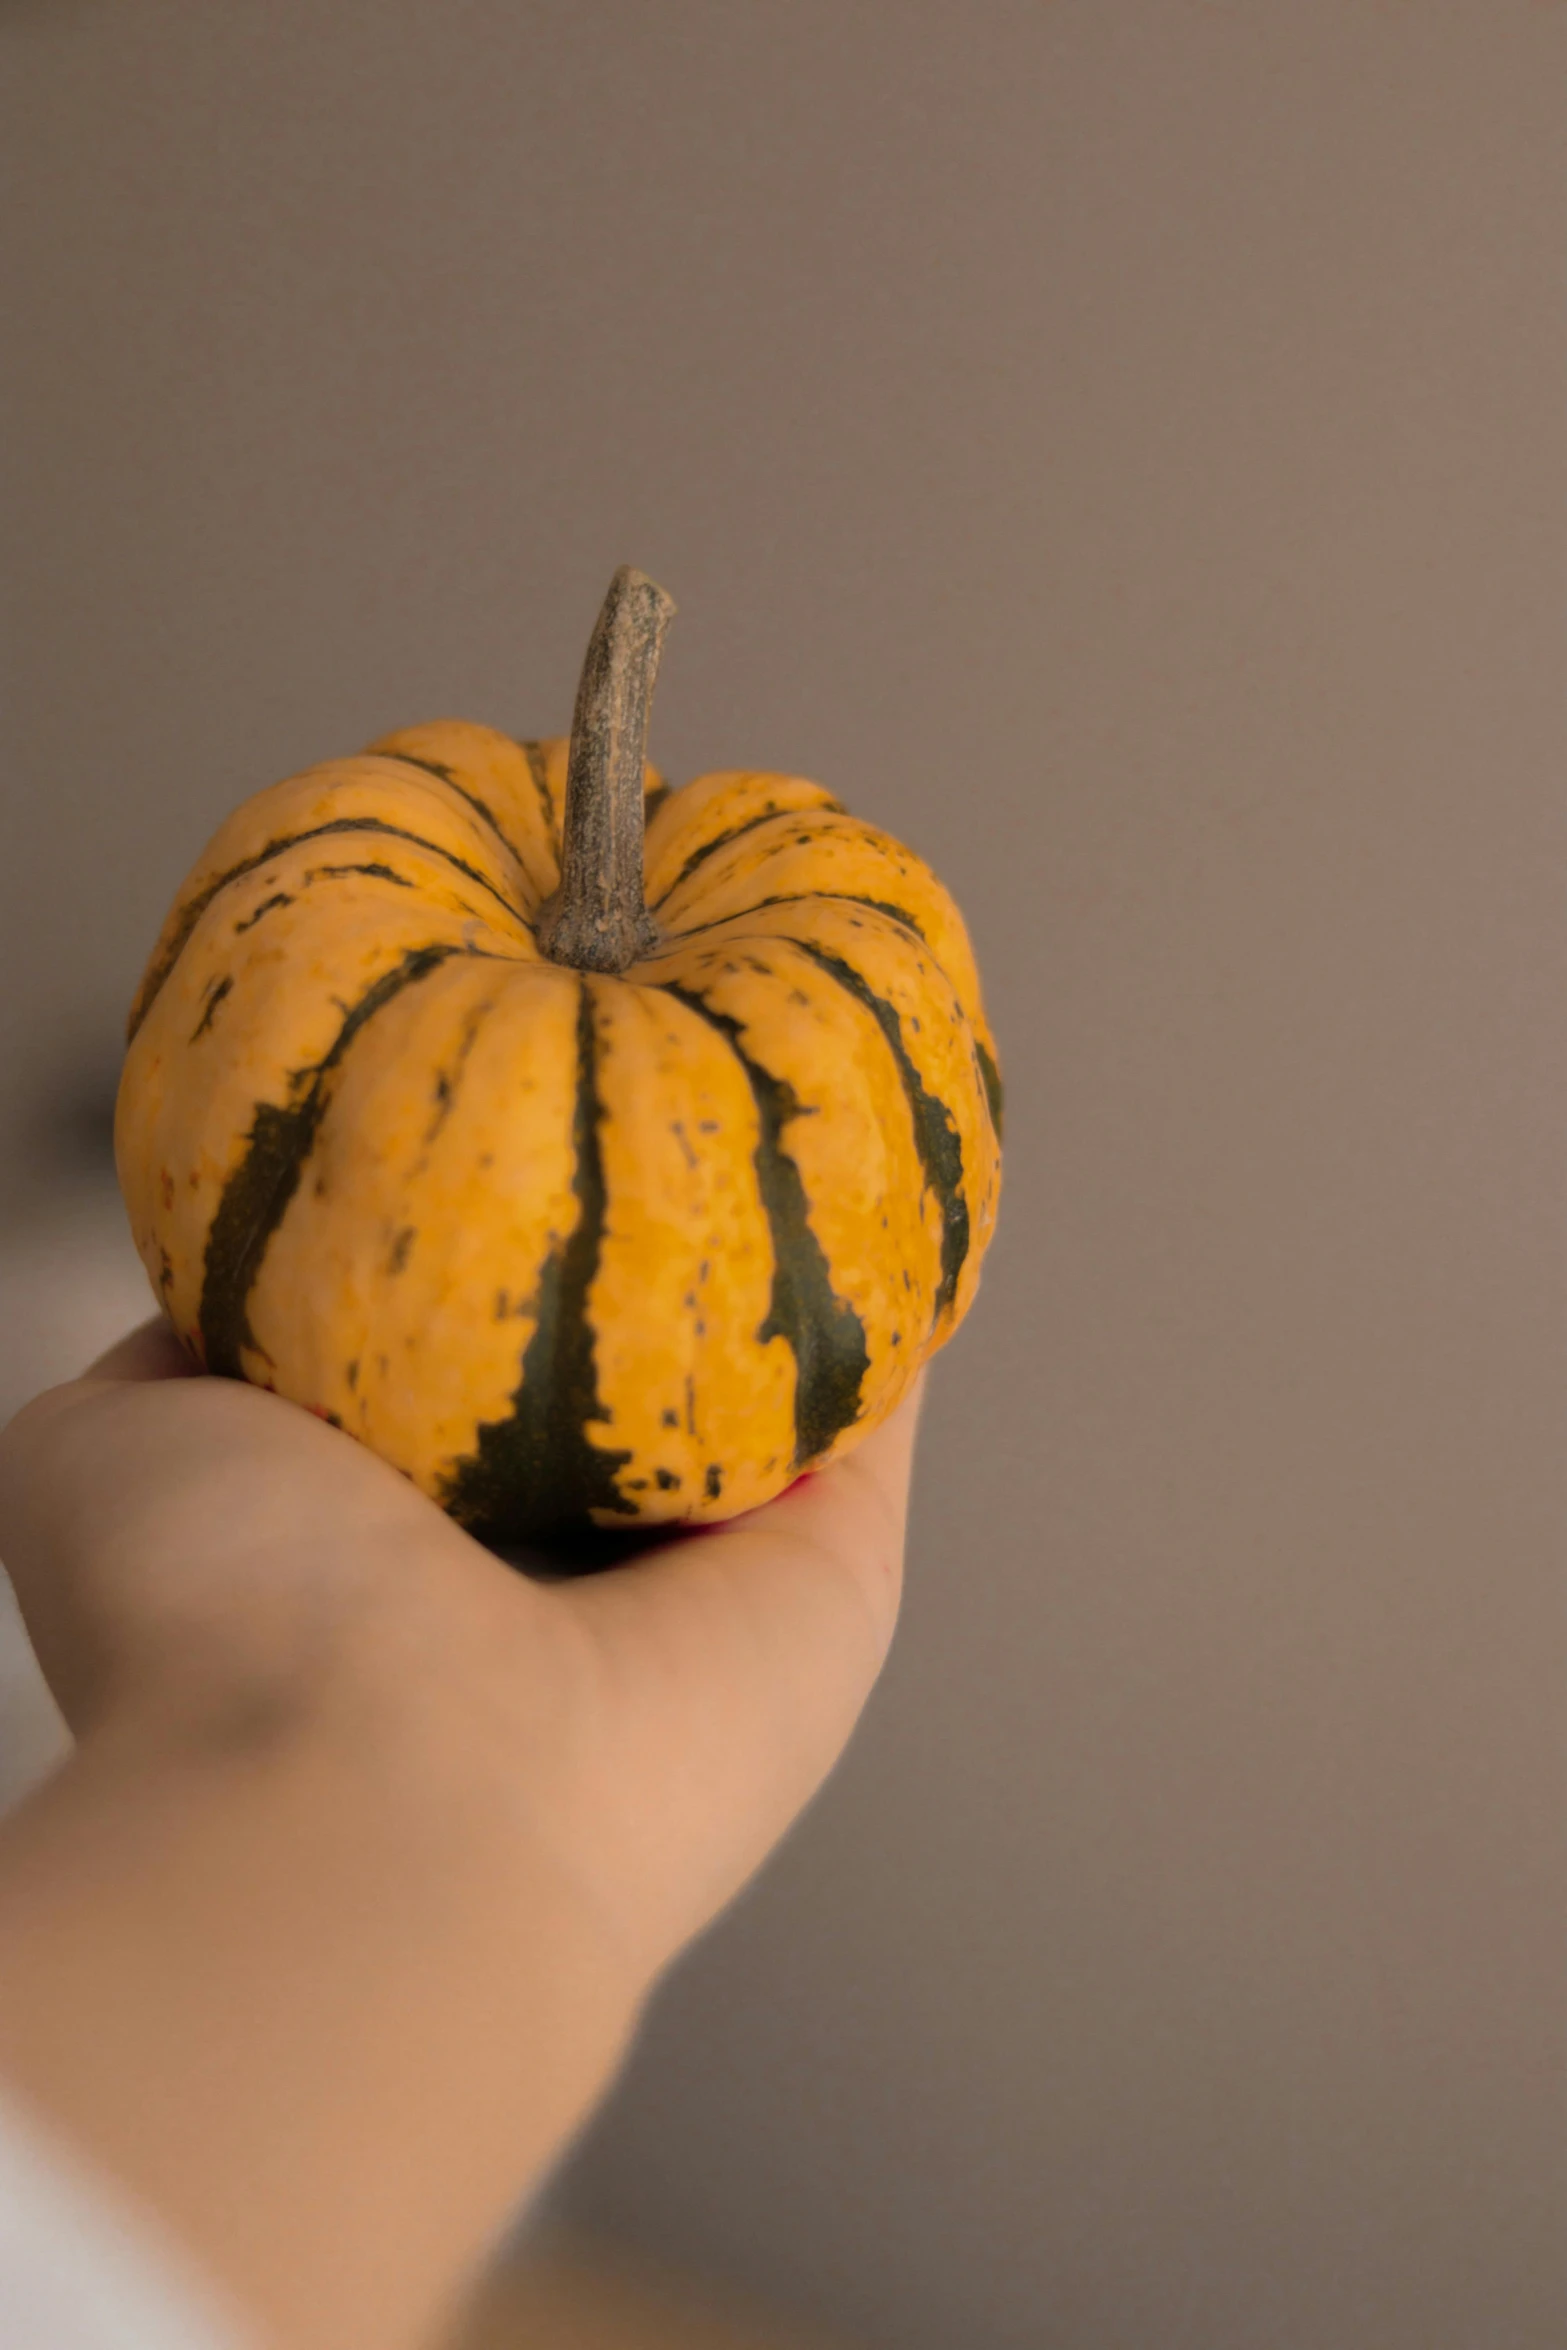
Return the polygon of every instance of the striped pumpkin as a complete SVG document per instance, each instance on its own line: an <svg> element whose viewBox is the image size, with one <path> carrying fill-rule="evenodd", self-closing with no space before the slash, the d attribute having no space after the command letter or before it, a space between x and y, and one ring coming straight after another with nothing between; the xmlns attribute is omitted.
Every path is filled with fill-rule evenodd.
<svg viewBox="0 0 1567 2350"><path fill-rule="evenodd" d="M524 742L456 720L410 728L258 793L221 827L178 894L135 1001L117 1114L117 1164L138 1248L174 1329L211 1372L250 1379L304 1405L386 1456L462 1522L495 1540L547 1541L573 1527L719 1519L756 1505L854 1444L890 1412L972 1302L999 1189L999 1086L972 953L958 910L920 859L800 777L722 771L671 792L645 762L646 707L669 602L639 574L619 573L594 638L571 740ZM599 940L629 885L625 940Z"/></svg>

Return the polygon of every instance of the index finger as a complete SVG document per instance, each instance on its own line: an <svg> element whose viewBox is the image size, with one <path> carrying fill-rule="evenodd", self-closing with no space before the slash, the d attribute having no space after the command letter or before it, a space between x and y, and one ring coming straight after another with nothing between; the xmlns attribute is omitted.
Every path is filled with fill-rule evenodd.
<svg viewBox="0 0 1567 2350"><path fill-rule="evenodd" d="M90 1381L111 1380L146 1381L202 1375L199 1366L181 1344L167 1318L160 1314L137 1326L109 1348L80 1374L81 1379Z"/></svg>

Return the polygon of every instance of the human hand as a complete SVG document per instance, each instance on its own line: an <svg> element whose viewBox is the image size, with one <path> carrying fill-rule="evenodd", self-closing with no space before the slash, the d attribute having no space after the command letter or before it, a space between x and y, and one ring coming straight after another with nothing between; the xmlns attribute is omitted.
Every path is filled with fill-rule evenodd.
<svg viewBox="0 0 1567 2350"><path fill-rule="evenodd" d="M150 2199L281 2341L410 2340L601 2090L656 1974L744 1883L838 1758L882 1662L896 1617L914 1405L845 1460L742 1520L661 1544L631 1564L565 1583L530 1580L467 1537L407 1482L344 1435L258 1390L193 1375L167 1333L153 1325L22 1414L0 1442L0 1545L46 1674L80 1743L73 1765L0 1836L0 2064L98 2158ZM124 2051L87 2041L62 1981L89 1997L110 1961L84 1962L83 1935L117 1965ZM126 2017L126 1966L147 1992ZM171 2108L149 2113L149 2067Z"/></svg>

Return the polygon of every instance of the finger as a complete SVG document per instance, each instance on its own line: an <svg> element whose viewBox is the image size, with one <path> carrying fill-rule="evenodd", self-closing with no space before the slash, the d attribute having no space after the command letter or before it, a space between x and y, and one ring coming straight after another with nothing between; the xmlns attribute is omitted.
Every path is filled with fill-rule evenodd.
<svg viewBox="0 0 1567 2350"><path fill-rule="evenodd" d="M42 1391L0 1429L7 1436L25 1414L30 1428L43 1416L83 1395L91 1384L102 1382L146 1382L202 1376L199 1367L178 1340L165 1317L157 1315L133 1329L104 1352L73 1379Z"/></svg>
<svg viewBox="0 0 1567 2350"><path fill-rule="evenodd" d="M84 1380L153 1380L200 1376L200 1368L178 1339L167 1319L159 1314L134 1329L109 1348L79 1375Z"/></svg>
<svg viewBox="0 0 1567 2350"><path fill-rule="evenodd" d="M618 1874L676 1948L734 1894L823 1781L845 1746L886 1657L896 1620L918 1399L916 1395L851 1455L748 1516L666 1547L636 1564L559 1589L554 1597L588 1636L601 1670L600 1815L619 1837Z"/></svg>
<svg viewBox="0 0 1567 2350"><path fill-rule="evenodd" d="M384 1562L416 1553L431 1528L458 1539L437 1510L386 1464L306 1412L242 1382L162 1374L153 1331L127 1342L121 1366L56 1387L33 1401L0 1437L0 1547L43 1669L68 1720L79 1728L140 1678L150 1699L171 1678L208 1676L217 1695L224 1685L223 1659L245 1656L282 1679L371 1606L371 1588L391 1579ZM145 1342L151 1361L135 1376L135 1351Z"/></svg>

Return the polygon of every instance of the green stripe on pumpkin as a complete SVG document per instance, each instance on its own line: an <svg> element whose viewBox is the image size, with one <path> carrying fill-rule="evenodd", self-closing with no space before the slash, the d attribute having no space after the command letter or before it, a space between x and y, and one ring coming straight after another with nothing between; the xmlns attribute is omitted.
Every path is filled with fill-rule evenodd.
<svg viewBox="0 0 1567 2350"><path fill-rule="evenodd" d="M915 1140L927 1184L936 1199L941 1219L941 1276L936 1293L934 1319L938 1321L955 1299L957 1285L970 1245L970 1222L965 1195L961 1140L956 1123L945 1103L927 1090L905 1046L898 1012L848 962L809 942L794 939L788 943L811 960L873 1013L896 1063L911 1110Z"/></svg>
<svg viewBox="0 0 1567 2350"><path fill-rule="evenodd" d="M242 1357L245 1350L258 1351L248 1318L248 1301L268 1245L295 1194L330 1099L330 1079L365 1023L408 987L424 979L455 954L477 955L482 952L441 943L410 951L367 989L347 1014L327 1054L319 1062L295 1074L290 1083L296 1097L289 1105L258 1104L241 1162L226 1183L209 1231L205 1250L199 1324L204 1361L209 1372L236 1378L244 1376Z"/></svg>
<svg viewBox="0 0 1567 2350"><path fill-rule="evenodd" d="M697 870L719 850L765 825L782 820L798 821L821 815L840 815L844 813L837 802L814 803L806 809L788 809L770 808L718 834L692 852L674 878L653 903L654 912Z"/></svg>
<svg viewBox="0 0 1567 2350"><path fill-rule="evenodd" d="M980 1040L975 1037L974 1050L993 1130L999 1143L1003 1138L1003 1111L1004 1097L1002 1080L995 1060Z"/></svg>
<svg viewBox="0 0 1567 2350"><path fill-rule="evenodd" d="M536 740L521 740L518 745L525 757L541 810L547 835L555 846L559 848L559 832L548 783L547 764L541 743Z"/></svg>
<svg viewBox="0 0 1567 2350"><path fill-rule="evenodd" d="M184 906L176 932L159 964L147 976L129 1022L128 1041L132 1040L178 961L203 914L220 893L276 857L311 840L345 833L365 833L404 840L449 864L489 895L531 935L534 925L489 880L459 856L416 833L373 817L338 818L270 841L263 849L240 861L205 886Z"/></svg>
<svg viewBox="0 0 1567 2350"><path fill-rule="evenodd" d="M742 922L765 909L781 906L820 903L857 905L881 914L927 945L925 933L914 916L898 906L861 893L826 891L774 894L758 900L752 905L732 914L712 920L672 928L667 935L669 944L682 943L707 931Z"/></svg>
<svg viewBox="0 0 1567 2350"><path fill-rule="evenodd" d="M536 1326L522 1357L521 1374L508 1418L479 1426L476 1449L443 1480L442 1502L458 1520L496 1542L569 1543L596 1509L636 1517L638 1505L621 1495L615 1478L632 1453L593 1444L588 1429L611 1418L599 1396L588 1297L599 1263L606 1218L606 1187L600 1139L603 1105L597 1078L598 1049L591 982L580 982L577 1025L577 1074L573 1116L574 1192L580 1206L576 1225L544 1262L534 1306Z"/></svg>
<svg viewBox="0 0 1567 2350"><path fill-rule="evenodd" d="M459 781L451 769L441 763L406 752L383 749L372 755L393 759L422 771L453 792L484 822L519 867L523 861L490 808L481 796Z"/></svg>
<svg viewBox="0 0 1567 2350"><path fill-rule="evenodd" d="M797 1164L781 1145L782 1128L804 1111L791 1087L752 1059L740 1044L741 1024L708 1003L700 994L673 983L664 990L723 1034L746 1075L757 1108L760 1132L753 1162L774 1248L774 1272L769 1314L755 1334L761 1344L782 1335L796 1358L794 1467L801 1470L827 1451L838 1434L859 1417L861 1387L870 1360L859 1315L833 1291L827 1258L809 1222L804 1186Z"/></svg>

